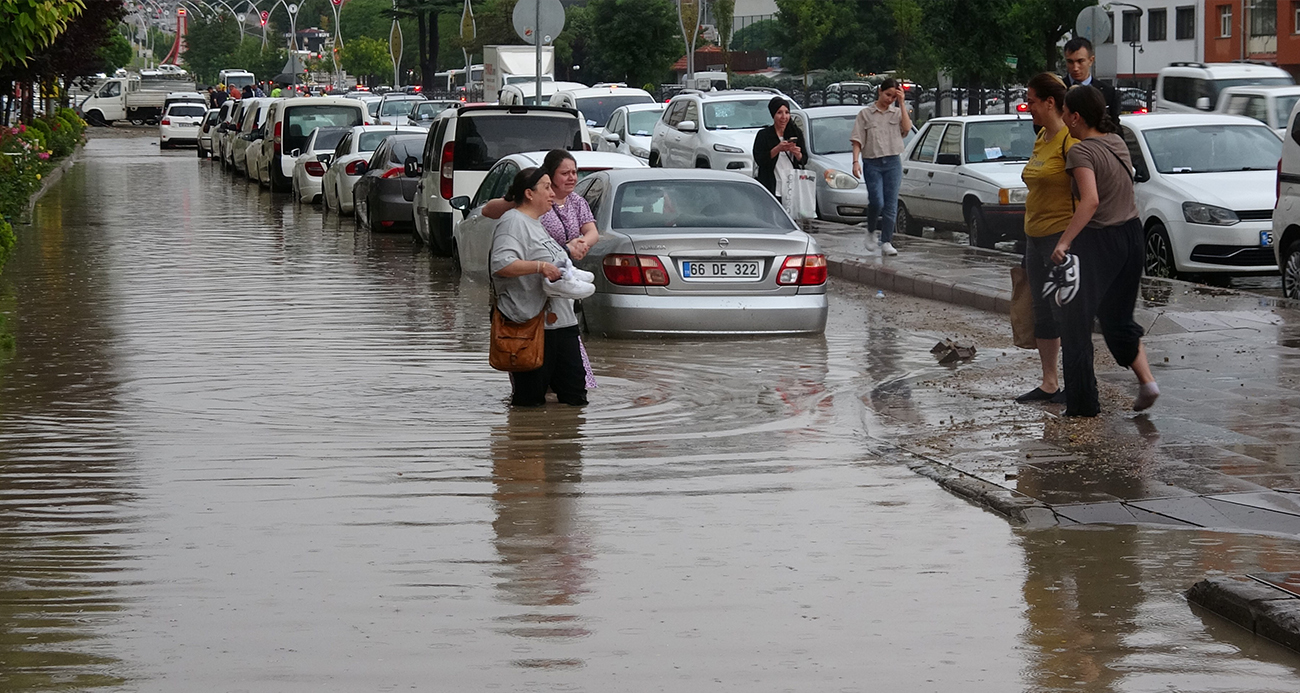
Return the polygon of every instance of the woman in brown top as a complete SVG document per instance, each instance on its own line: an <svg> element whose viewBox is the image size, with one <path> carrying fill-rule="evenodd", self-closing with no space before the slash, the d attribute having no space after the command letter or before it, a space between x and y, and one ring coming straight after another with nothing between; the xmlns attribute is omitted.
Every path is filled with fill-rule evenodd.
<svg viewBox="0 0 1300 693"><path fill-rule="evenodd" d="M1132 319L1144 264L1143 232L1135 203L1130 154L1106 110L1106 100L1096 88L1081 85L1066 92L1063 120L1078 143L1067 152L1066 168L1073 180L1074 215L1057 244L1051 259L1059 265L1073 268L1072 277L1057 277L1056 301L1061 307L1061 335L1066 397L1066 416L1095 416L1100 410L1094 368L1092 333L1094 318L1099 322L1107 347L1119 364L1132 369L1139 380L1139 393L1132 407L1137 412L1151 407L1159 394L1141 339L1144 330Z"/></svg>

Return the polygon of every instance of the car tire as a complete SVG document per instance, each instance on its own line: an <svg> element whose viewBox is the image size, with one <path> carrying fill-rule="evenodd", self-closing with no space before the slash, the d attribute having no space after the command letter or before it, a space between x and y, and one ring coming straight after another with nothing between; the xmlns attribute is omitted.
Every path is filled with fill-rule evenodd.
<svg viewBox="0 0 1300 693"><path fill-rule="evenodd" d="M457 273L462 272L462 267L459 255L458 245L453 237L451 244L450 258L453 268Z"/></svg>
<svg viewBox="0 0 1300 693"><path fill-rule="evenodd" d="M996 240L988 227L980 205L976 203L966 205L964 214L968 235L968 241L971 246L983 248L993 248Z"/></svg>
<svg viewBox="0 0 1300 693"><path fill-rule="evenodd" d="M197 147L197 155L199 159L206 159L207 157L205 152L201 147Z"/></svg>
<svg viewBox="0 0 1300 693"><path fill-rule="evenodd" d="M93 110L86 114L86 119L89 124L96 127L105 127L109 126L109 122L105 120L101 112L96 110Z"/></svg>
<svg viewBox="0 0 1300 693"><path fill-rule="evenodd" d="M900 230L905 234L911 236L918 237L922 236L922 225L912 217L903 202L899 201L897 204L896 228Z"/></svg>
<svg viewBox="0 0 1300 693"><path fill-rule="evenodd" d="M1156 222L1147 230L1145 241L1145 255L1144 274L1153 277L1176 279L1178 275L1172 247L1168 234L1163 224Z"/></svg>
<svg viewBox="0 0 1300 693"><path fill-rule="evenodd" d="M1300 241L1292 241L1281 255L1281 264L1282 286L1284 297L1292 299L1300 299Z"/></svg>

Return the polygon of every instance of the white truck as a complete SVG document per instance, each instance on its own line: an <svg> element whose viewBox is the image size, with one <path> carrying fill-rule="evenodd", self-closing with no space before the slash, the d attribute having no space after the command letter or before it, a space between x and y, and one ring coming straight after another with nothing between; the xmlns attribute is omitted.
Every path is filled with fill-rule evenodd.
<svg viewBox="0 0 1300 693"><path fill-rule="evenodd" d="M138 76L108 78L101 81L77 107L81 115L91 124L109 124L118 120L128 120L135 124L143 124L157 121L162 113L169 93L180 91L195 91L194 82L142 82Z"/></svg>
<svg viewBox="0 0 1300 693"><path fill-rule="evenodd" d="M493 45L484 47L483 79L484 87L484 100L493 101L498 99L500 91L507 85L536 80L536 50L534 46L520 45ZM544 46L542 50L542 79L547 82L554 81L555 54L553 46Z"/></svg>
<svg viewBox="0 0 1300 693"><path fill-rule="evenodd" d="M224 69L219 72L218 83L224 85L228 88L234 86L240 89L246 86L252 85L257 82L253 73L246 70L232 69Z"/></svg>

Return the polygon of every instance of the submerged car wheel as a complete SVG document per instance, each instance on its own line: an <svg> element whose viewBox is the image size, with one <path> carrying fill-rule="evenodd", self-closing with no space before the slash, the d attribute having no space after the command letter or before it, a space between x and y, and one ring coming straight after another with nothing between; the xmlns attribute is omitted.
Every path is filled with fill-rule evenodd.
<svg viewBox="0 0 1300 693"><path fill-rule="evenodd" d="M899 200L897 208L896 223L896 228L902 231L904 234L918 237L922 235L922 225L912 217L903 202Z"/></svg>
<svg viewBox="0 0 1300 693"><path fill-rule="evenodd" d="M1294 299L1300 299L1300 240L1289 245L1282 256L1282 280L1284 297Z"/></svg>
<svg viewBox="0 0 1300 693"><path fill-rule="evenodd" d="M993 248L996 240L988 228L980 204L968 204L965 209L965 219L968 231L968 241L970 245L983 248Z"/></svg>
<svg viewBox="0 0 1300 693"><path fill-rule="evenodd" d="M1177 273L1172 246L1164 226L1156 222L1148 231L1146 237L1146 246L1145 275L1162 278L1177 278Z"/></svg>

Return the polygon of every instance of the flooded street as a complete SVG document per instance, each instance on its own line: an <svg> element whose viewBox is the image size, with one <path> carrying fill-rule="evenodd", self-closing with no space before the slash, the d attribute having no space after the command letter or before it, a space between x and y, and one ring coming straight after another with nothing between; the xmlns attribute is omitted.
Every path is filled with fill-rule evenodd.
<svg viewBox="0 0 1300 693"><path fill-rule="evenodd" d="M1003 317L833 282L830 320L824 337L725 341L587 340L599 385L586 409L509 410L507 376L487 367L487 292L402 235L372 234L221 173L188 150L164 154L147 138L92 139L78 164L39 205L0 281L0 302L18 347L0 362L0 690L382 691L1300 691L1300 657L1187 605L1181 593L1209 572L1300 569L1300 543L1278 537L1145 527L1021 528L948 492L885 455L894 428L925 421L928 393L908 383L952 372L927 352L941 336L992 339L1006 331Z"/></svg>

